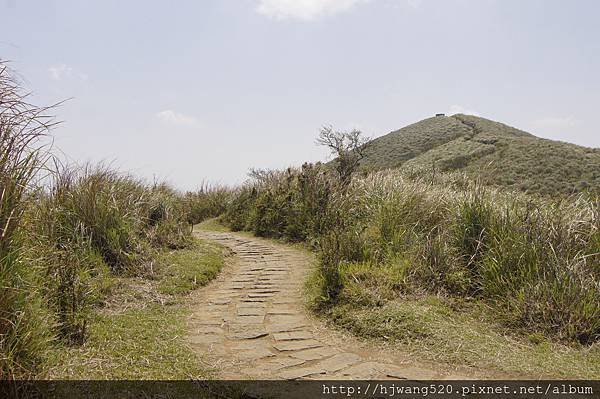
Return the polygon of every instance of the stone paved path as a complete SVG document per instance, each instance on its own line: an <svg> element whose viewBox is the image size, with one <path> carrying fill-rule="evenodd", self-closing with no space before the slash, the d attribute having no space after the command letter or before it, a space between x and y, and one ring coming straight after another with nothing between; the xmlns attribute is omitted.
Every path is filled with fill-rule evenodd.
<svg viewBox="0 0 600 399"><path fill-rule="evenodd" d="M199 292L192 305L194 310L189 320L190 341L204 361L219 370L219 377L225 379L295 379L306 378L329 379L404 379L459 378L459 377L384 359L383 352L361 350L356 345L329 339L329 335L323 333L321 324L308 317L303 309L302 288L312 262L311 256L301 251L265 240L229 233L199 232L201 237L219 242L233 251L236 257L211 284Z"/></svg>

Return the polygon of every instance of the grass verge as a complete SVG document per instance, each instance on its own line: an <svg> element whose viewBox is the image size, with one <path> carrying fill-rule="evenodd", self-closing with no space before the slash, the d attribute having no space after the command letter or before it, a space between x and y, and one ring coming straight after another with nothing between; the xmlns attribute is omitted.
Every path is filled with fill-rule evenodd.
<svg viewBox="0 0 600 399"><path fill-rule="evenodd" d="M205 284L217 275L223 264L222 250L218 246L197 240L192 248L163 252L157 258L157 266L151 278L114 278L112 291L103 307L95 309L89 325L89 339L79 347L62 346L53 348L47 356L46 378L55 379L198 379L211 377L211 370L202 367L193 351L186 343L186 318L189 313L185 300L185 295Z"/></svg>
<svg viewBox="0 0 600 399"><path fill-rule="evenodd" d="M223 249L199 240L190 248L172 251L159 255L158 263L164 265L163 275L158 284L158 291L163 294L172 295L184 295L192 291L200 286L204 286L217 275L223 265Z"/></svg>
<svg viewBox="0 0 600 399"><path fill-rule="evenodd" d="M600 346L567 345L546 339L542 334L528 334L508 329L500 322L491 308L480 302L461 301L429 295L416 298L404 298L387 302L379 307L348 302L321 309L319 315L325 317L337 327L348 331L362 338L389 343L393 348L409 354L417 359L438 362L512 374L528 378L600 379Z"/></svg>

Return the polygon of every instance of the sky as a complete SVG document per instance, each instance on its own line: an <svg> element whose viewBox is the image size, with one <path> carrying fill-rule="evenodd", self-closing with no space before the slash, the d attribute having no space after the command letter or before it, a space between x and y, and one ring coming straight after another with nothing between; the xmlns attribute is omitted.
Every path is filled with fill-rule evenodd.
<svg viewBox="0 0 600 399"><path fill-rule="evenodd" d="M71 162L104 162L149 180L165 180L184 190L197 189L203 182L233 184L244 181L249 168L281 168L309 161L328 160L328 152L314 144L321 125L330 125L338 129L358 129L373 138L439 113L469 113L499 121L543 137L600 148L600 133L596 116L600 110L600 1L590 0L233 0L164 1L0 0L0 58L9 61L38 106L69 100L53 111L63 123L53 130L54 148Z"/></svg>

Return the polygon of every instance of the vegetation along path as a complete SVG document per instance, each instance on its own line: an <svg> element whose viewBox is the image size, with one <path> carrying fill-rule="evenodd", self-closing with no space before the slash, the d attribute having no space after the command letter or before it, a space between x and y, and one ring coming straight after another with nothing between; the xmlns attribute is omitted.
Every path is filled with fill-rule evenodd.
<svg viewBox="0 0 600 399"><path fill-rule="evenodd" d="M300 378L339 379L403 379L462 378L454 370L436 371L425 366L416 366L410 361L394 356L382 348L373 349L357 343L350 337L340 337L339 333L328 331L319 323L306 314L303 304L302 287L313 262L309 253L259 238L249 237L234 233L200 232L201 237L219 242L232 250L235 255L234 261L223 270L222 274L194 297L193 312L189 319L190 341L203 360L218 371L220 377L226 379L296 379Z"/></svg>

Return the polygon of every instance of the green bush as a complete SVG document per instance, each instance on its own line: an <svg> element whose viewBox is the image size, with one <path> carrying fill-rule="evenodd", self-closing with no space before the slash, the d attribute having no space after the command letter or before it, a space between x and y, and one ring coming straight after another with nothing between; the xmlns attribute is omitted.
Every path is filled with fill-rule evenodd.
<svg viewBox="0 0 600 399"><path fill-rule="evenodd" d="M309 241L319 250L320 307L347 302L364 303L382 303L394 296L426 292L464 297L475 297L495 306L507 324L533 332L541 332L560 339L591 343L600 339L600 312L599 247L600 215L598 199L575 197L553 201L496 191L471 181L460 175L439 175L425 181L417 175L406 177L400 172L378 172L355 178L349 187L341 187L325 167L306 165L301 169L278 172L263 172L251 183L237 191L232 199L225 218L233 228L250 230L259 235Z"/></svg>
<svg viewBox="0 0 600 399"><path fill-rule="evenodd" d="M31 245L35 247L38 254L37 263L44 273L48 281L43 290L49 306L56 318L58 335L72 342L83 342L90 309L100 298L109 275L140 275L144 273L155 248L183 248L191 243L190 230L183 200L180 194L166 185L147 185L129 176L120 174L102 166L93 167L88 166L83 168L71 167L61 168L54 173L52 182L46 190L39 190L29 212L32 220L30 231Z"/></svg>
<svg viewBox="0 0 600 399"><path fill-rule="evenodd" d="M204 183L199 190L192 192L187 192L184 197L184 203L186 208L188 224L195 225L207 219L219 216L225 212L232 195L232 189L222 186L212 186Z"/></svg>
<svg viewBox="0 0 600 399"><path fill-rule="evenodd" d="M327 231L332 220L328 215L327 210L332 200L331 195L335 191L336 181L330 176L330 172L322 165L304 164L300 170L289 169L281 172L274 172L254 171L252 175L253 180L234 194L224 215L224 219L234 231L239 230L249 230L260 236L282 238L292 241L310 241Z"/></svg>

